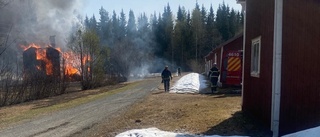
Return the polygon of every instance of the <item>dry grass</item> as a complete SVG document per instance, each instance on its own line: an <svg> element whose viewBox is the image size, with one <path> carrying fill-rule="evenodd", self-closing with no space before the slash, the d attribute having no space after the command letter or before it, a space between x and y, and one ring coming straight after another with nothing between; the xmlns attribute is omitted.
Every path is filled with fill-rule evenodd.
<svg viewBox="0 0 320 137"><path fill-rule="evenodd" d="M117 84L119 85L107 86L99 89L82 91L80 92L74 92L58 96L52 97L45 99L37 100L20 104L9 106L4 107L0 107L0 129L11 124L13 124L22 120L29 119L35 117L35 116L44 115L58 110L65 109L78 105L97 99L102 97L116 93L120 90L117 89L126 88L130 88L128 87L124 87L127 85L125 84Z"/></svg>
<svg viewBox="0 0 320 137"><path fill-rule="evenodd" d="M102 123L91 130L90 136L106 136L111 137L122 132L132 129L137 129L155 127L165 131L190 133L197 134L205 134L234 135L248 135L253 134L259 136L268 136L268 133L253 126L252 121L249 120L242 116L240 102L241 104L241 97L235 94L229 95L201 95L179 94L161 93L152 95L142 102L133 106L125 113L118 117L114 118L110 121Z"/></svg>

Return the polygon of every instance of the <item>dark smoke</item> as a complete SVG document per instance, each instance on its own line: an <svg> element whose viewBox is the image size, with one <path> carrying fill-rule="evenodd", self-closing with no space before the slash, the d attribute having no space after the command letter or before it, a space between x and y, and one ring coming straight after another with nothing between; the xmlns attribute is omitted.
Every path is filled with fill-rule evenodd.
<svg viewBox="0 0 320 137"><path fill-rule="evenodd" d="M80 0L12 0L8 5L0 9L0 25L8 25L12 24L13 28L11 32L11 39L19 39L20 43L22 41L27 43L48 44L49 42L49 36L56 35L56 39L57 45L64 46L66 38L70 32L73 25L77 24L79 19L77 19L78 14L78 10L81 6Z"/></svg>
<svg viewBox="0 0 320 137"><path fill-rule="evenodd" d="M27 45L33 43L46 47L50 44L49 37L55 35L56 46L64 49L66 44L66 40L70 33L72 28L77 24L79 24L79 13L77 9L80 9L82 4L81 4L80 0L0 0L0 2L5 2L6 4L0 6L0 54L0 75L0 81L3 75L12 74L12 71L14 71L14 75L19 75L22 71L22 51L21 45Z"/></svg>

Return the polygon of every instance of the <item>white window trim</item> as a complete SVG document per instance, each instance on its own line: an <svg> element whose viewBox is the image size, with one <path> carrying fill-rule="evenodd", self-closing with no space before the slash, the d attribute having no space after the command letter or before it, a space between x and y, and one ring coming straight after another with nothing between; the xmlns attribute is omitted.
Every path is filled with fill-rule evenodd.
<svg viewBox="0 0 320 137"><path fill-rule="evenodd" d="M257 79L260 75L260 65L261 49L261 36L258 37L253 39L252 38L251 49L251 68L250 72L252 73L250 73L252 77L257 77ZM258 56L258 60L257 64L258 62L257 66L258 64L257 68L258 67L256 71L254 71L252 70L253 66L253 61L254 51L254 47L253 45L257 43L259 43L258 48L259 46Z"/></svg>
<svg viewBox="0 0 320 137"><path fill-rule="evenodd" d="M215 53L215 59L214 63L218 64L217 63L217 53Z"/></svg>

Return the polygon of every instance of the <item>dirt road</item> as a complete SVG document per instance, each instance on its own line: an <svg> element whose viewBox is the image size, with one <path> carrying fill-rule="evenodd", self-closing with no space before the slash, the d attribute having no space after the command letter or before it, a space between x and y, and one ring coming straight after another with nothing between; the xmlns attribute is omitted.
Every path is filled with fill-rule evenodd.
<svg viewBox="0 0 320 137"><path fill-rule="evenodd" d="M153 78L138 82L129 88L123 88L118 92L93 101L76 106L68 109L56 111L49 114L44 115L35 117L31 119L24 120L18 124L15 124L9 127L5 127L0 130L1 137L55 137L74 136L83 132L89 129L101 121L106 119L106 118L115 116L120 112L127 109L131 105L138 101L141 101L144 97L152 92L160 83L159 78Z"/></svg>

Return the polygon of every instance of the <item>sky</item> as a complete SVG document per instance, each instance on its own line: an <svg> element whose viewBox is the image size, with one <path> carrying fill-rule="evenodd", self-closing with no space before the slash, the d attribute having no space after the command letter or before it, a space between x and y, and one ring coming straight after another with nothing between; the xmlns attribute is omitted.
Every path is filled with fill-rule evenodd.
<svg viewBox="0 0 320 137"><path fill-rule="evenodd" d="M197 73L190 73L182 77L170 88L170 92L168 93L197 93L208 86L207 83L206 77ZM188 134L189 133L175 133L171 132L163 131L160 130L155 127L150 127L152 128L140 129L133 129L119 134L115 137L246 137L244 136L236 136L238 135L230 136L210 135L205 136ZM312 128L294 133L282 136L283 137L319 137L320 133L320 126L318 127Z"/></svg>
<svg viewBox="0 0 320 137"><path fill-rule="evenodd" d="M128 18L129 11L130 9L134 11L134 15L137 17L141 14L145 12L147 16L148 17L155 12L157 12L156 13L158 17L159 13L163 14L164 8L169 2L169 4L174 16L176 16L177 11L179 6L184 6L187 11L189 10L191 11L193 10L195 6L196 0L141 0L85 0L83 3L83 8L82 12L83 16L88 16L89 18L94 14L96 18L99 18L99 10L101 6L109 12L109 15L112 15L114 9L118 16L119 15L122 9ZM236 10L241 11L241 5L237 4L236 0L197 0L201 8L203 4L207 10L209 10L211 3L212 5L215 13L220 3L221 4L224 1L226 5L230 5L228 6Z"/></svg>

